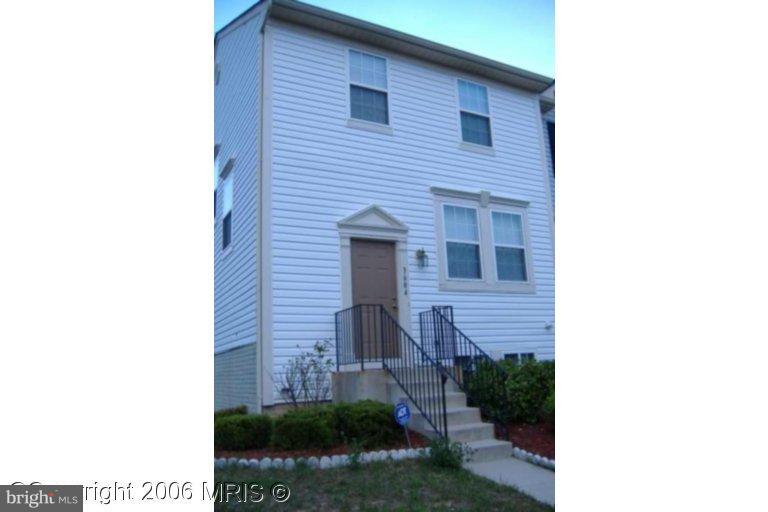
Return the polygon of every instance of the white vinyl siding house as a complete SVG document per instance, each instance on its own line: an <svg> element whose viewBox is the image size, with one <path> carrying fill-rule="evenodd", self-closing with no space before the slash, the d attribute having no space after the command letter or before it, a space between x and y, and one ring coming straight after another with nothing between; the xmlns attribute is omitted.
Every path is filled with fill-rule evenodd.
<svg viewBox="0 0 768 512"><path fill-rule="evenodd" d="M252 251L238 266L246 286L232 280L217 282L217 352L247 339L258 340L261 406L280 402L279 377L288 360L321 339L334 339L334 313L349 305L349 240L375 232L397 244L398 322L418 340L418 313L435 305L453 304L456 324L487 352L501 359L505 354L531 353L542 359L554 358L554 269L549 194L538 93L352 38L286 21L284 13L296 3L275 0L282 10L267 18L261 35L264 46L262 138L255 133L260 119L252 117L247 136L263 144L262 167L252 157L247 172L260 172L258 182L235 181L233 252ZM218 300L236 295L255 316L236 314L238 323ZM238 237L238 222L252 222L245 232L259 239L248 245ZM232 67L223 62L219 87L226 84ZM231 324L247 327L248 336L233 337ZM463 129L462 112L482 119ZM421 266L415 255L423 249L428 263ZM261 182L264 190L240 199ZM239 169L245 152L238 152L234 169ZM261 49L254 40L250 53L260 54ZM258 117L258 103L246 110ZM248 265L259 261L261 275ZM229 135L242 140L241 132ZM258 231L254 222L260 212Z"/></svg>
<svg viewBox="0 0 768 512"><path fill-rule="evenodd" d="M261 94L261 58L263 9L257 9L218 35L215 48L216 69L214 134L216 147L215 164L218 169L216 208L214 231L214 295L215 403L217 409L244 404L254 411L260 407L259 391L254 385L258 371L256 360L258 329L257 300L257 209L258 195L257 186L259 159L258 141ZM229 232L228 245L224 248L225 230ZM225 229L226 216L229 226Z"/></svg>

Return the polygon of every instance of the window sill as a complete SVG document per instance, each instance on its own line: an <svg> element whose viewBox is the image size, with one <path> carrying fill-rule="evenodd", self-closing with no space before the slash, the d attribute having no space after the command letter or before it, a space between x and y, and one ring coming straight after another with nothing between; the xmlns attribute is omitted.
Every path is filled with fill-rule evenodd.
<svg viewBox="0 0 768 512"><path fill-rule="evenodd" d="M521 283L506 283L499 282L489 283L485 281L475 281L445 280L440 280L439 287L439 291L454 292L491 293L514 294L532 294L537 291L533 282Z"/></svg>
<svg viewBox="0 0 768 512"><path fill-rule="evenodd" d="M347 119L347 126L351 128L359 129L376 133L380 133L389 135L393 135L393 128L389 125L385 125L362 120L351 118Z"/></svg>
<svg viewBox="0 0 768 512"><path fill-rule="evenodd" d="M495 156L495 149L492 147L479 145L462 141L458 144L460 149L491 156Z"/></svg>

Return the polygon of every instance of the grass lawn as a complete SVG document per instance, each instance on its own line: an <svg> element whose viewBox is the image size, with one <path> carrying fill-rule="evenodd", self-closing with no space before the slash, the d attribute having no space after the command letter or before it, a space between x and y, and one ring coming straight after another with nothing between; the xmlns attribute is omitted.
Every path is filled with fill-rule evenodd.
<svg viewBox="0 0 768 512"><path fill-rule="evenodd" d="M522 512L534 512L554 510L510 488L476 476L464 470L452 470L437 468L420 459L395 462L379 462L362 465L357 470L348 467L328 470L315 470L307 468L262 471L246 468L230 468L215 471L216 481L235 482L256 482L264 487L265 498L260 504L217 503L214 510L244 512L254 510L304 510L316 512L329 510L352 511L396 510L409 511L444 510L471 510L487 512L511 511ZM292 490L289 501L277 504L270 495L270 488L276 481L285 484Z"/></svg>

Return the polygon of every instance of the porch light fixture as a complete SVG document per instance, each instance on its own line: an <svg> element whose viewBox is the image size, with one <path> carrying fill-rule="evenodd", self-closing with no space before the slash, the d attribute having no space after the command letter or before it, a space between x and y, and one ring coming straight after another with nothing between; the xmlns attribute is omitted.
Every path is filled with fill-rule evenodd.
<svg viewBox="0 0 768 512"><path fill-rule="evenodd" d="M419 268L424 268L428 267L429 262L429 258L425 250L423 248L416 250L416 257Z"/></svg>

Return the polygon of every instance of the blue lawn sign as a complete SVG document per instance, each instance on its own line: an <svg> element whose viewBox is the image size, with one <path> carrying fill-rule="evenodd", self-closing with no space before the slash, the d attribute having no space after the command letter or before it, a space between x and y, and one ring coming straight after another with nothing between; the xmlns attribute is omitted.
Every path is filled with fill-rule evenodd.
<svg viewBox="0 0 768 512"><path fill-rule="evenodd" d="M395 408L395 418L398 423L402 426L406 426L411 416L411 413L409 408L405 402L399 402Z"/></svg>
<svg viewBox="0 0 768 512"><path fill-rule="evenodd" d="M395 407L394 414L396 421L400 425L404 428L406 438L409 448L411 448L411 444L408 430L407 426L409 419L410 421L411 414L410 410L408 406L404 401L400 401Z"/></svg>

